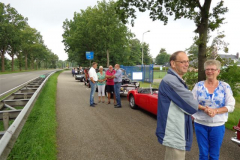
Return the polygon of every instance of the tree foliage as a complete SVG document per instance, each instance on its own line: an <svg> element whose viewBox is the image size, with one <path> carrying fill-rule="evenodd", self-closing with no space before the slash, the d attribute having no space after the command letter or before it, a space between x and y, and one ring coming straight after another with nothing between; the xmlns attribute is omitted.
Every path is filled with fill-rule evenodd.
<svg viewBox="0 0 240 160"><path fill-rule="evenodd" d="M224 23L225 18L221 16L228 11L227 7L223 6L224 2L225 1L221 0L213 7L211 11L210 11L212 0L204 0L201 5L200 0L152 0L148 1L138 0L118 0L116 9L121 19L125 23L127 23L130 17L132 25L134 24L134 20L136 17L136 7L139 11L144 12L149 9L150 13L149 16L153 21L158 20L163 21L166 26L169 16L174 16L175 20L184 18L193 20L196 26L195 33L197 33L197 39L196 43L198 47L198 81L205 79L205 75L203 65L206 60L206 56L207 50L206 46L207 42L208 32L213 31L218 28Z"/></svg>
<svg viewBox="0 0 240 160"><path fill-rule="evenodd" d="M85 51L94 51L94 60L97 61L101 65L106 66L117 63L125 65L132 65L141 64L141 47L143 45L144 49L144 55L146 55L143 62L150 63L149 50L149 46L144 44L140 45L140 41L132 39L134 36L129 30L119 19L116 13L115 8L115 1L109 1L108 3L104 0L93 7L89 7L85 10L81 10L80 13L75 12L72 20L66 19L63 23L63 27L64 31L63 35L63 42L65 46L65 51L67 52L69 61L77 61L79 65L84 66L88 66L90 61L86 60Z"/></svg>
<svg viewBox="0 0 240 160"><path fill-rule="evenodd" d="M18 67L21 70L24 64L27 71L28 67L28 60L31 61L31 68L34 69L34 63L38 67L41 61L52 63L53 58L56 66L56 61L58 60L58 56L53 53L45 45L41 35L36 29L30 27L27 23L28 19L19 14L16 9L10 6L10 4L6 5L0 2L0 43L1 65L1 71L4 72L5 70L5 55L6 53L10 55L12 59L12 70L14 70L14 60L17 59ZM25 62L22 60L25 59Z"/></svg>
<svg viewBox="0 0 240 160"><path fill-rule="evenodd" d="M166 49L162 48L161 49L159 53L156 57L155 63L159 65L162 65L168 62L169 62L170 57L169 53L168 55Z"/></svg>

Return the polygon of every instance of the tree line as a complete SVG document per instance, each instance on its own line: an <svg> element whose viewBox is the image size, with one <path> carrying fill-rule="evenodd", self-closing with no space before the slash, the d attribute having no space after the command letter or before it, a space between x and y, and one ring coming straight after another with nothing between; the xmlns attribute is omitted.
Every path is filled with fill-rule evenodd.
<svg viewBox="0 0 240 160"><path fill-rule="evenodd" d="M75 12L72 20L66 19L63 23L63 27L64 31L63 35L63 42L65 46L65 51L68 55L68 61L74 61L78 63L78 65L84 66L88 66L89 62L86 58L86 51L94 51L94 61L97 61L100 65L107 66L110 64L120 63L119 64L132 66L133 65L140 65L142 62L142 47L144 56L143 64L152 64L152 58L150 54L149 45L145 43L141 43L122 21L120 20L118 15L115 9L116 3L112 1L107 2L104 0L102 2L98 2L96 6L92 7L89 7L85 10L81 10L79 13Z"/></svg>
<svg viewBox="0 0 240 160"><path fill-rule="evenodd" d="M9 5L11 4L5 4L0 2L0 42L1 66L1 71L4 72L7 65L6 63L7 59L5 58L7 53L11 58L11 68L13 72L15 64L15 60L20 71L21 71L24 66L25 70L32 69L36 68L37 70L41 65L41 63L44 63L44 67L47 68L51 67L54 68L56 67L56 63L58 60L58 56L51 51L44 43L42 36L35 28L31 28L27 22L29 18L27 18L22 15L14 8Z"/></svg>

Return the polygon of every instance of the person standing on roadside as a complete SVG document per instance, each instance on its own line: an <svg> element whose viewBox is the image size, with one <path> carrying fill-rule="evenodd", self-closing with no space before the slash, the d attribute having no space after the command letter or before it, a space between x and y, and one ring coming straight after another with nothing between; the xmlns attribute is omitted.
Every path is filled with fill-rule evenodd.
<svg viewBox="0 0 240 160"><path fill-rule="evenodd" d="M206 80L198 82L193 89L192 92L195 98L201 105L206 106L204 111L199 110L198 112L193 115L194 121L195 131L199 149L199 160L219 160L220 150L224 136L225 130L225 123L228 119L228 112L233 112L235 107L235 101L230 85L225 82L217 80L217 78L220 73L221 65L220 61L214 60L207 60L204 64L204 68L206 76Z"/></svg>
<svg viewBox="0 0 240 160"><path fill-rule="evenodd" d="M104 73L103 68L101 65L99 68L99 72L97 73L98 79L98 85L97 83L98 87L98 95L99 99L98 103L99 103L101 102L101 98L102 98L102 103L106 102L105 101L105 88L106 82L105 71Z"/></svg>
<svg viewBox="0 0 240 160"><path fill-rule="evenodd" d="M157 127L156 131L156 135L158 138L159 143L160 143L166 147L165 156L164 160L185 160L185 152L190 150L192 145L193 133L192 120L191 115L197 112L198 109L204 110L204 107L198 104L197 100L195 100L192 93L188 89L182 77L186 73L188 69L189 64L189 60L187 54L182 51L177 51L171 55L170 60L170 67L166 75L162 80L159 86L158 97Z"/></svg>
<svg viewBox="0 0 240 160"><path fill-rule="evenodd" d="M90 83L91 88L90 97L90 106L92 107L96 107L94 106L98 104L94 103L94 94L96 89L96 85L98 80L98 77L96 72L97 64L98 63L94 62L93 61L92 66L89 71Z"/></svg>
<svg viewBox="0 0 240 160"><path fill-rule="evenodd" d="M75 68L73 68L72 71L72 75L74 78L75 72Z"/></svg>
<svg viewBox="0 0 240 160"><path fill-rule="evenodd" d="M119 108L123 107L121 106L120 91L121 86L122 82L122 72L118 63L117 65L116 63L115 68L116 72L114 76L114 90L116 98L117 104L113 106L115 106L115 108Z"/></svg>
<svg viewBox="0 0 240 160"><path fill-rule="evenodd" d="M106 72L107 83L106 84L106 91L108 95L108 104L110 104L111 93L113 93L114 97L114 105L116 105L116 100L114 90L114 76L116 72L113 68L113 66L111 65L109 65L109 68Z"/></svg>

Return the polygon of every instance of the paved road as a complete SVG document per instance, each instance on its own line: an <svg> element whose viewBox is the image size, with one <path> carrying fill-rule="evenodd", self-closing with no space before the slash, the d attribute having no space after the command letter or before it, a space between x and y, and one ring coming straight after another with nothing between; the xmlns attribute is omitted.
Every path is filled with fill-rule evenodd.
<svg viewBox="0 0 240 160"><path fill-rule="evenodd" d="M134 110L130 108L126 98L122 98L122 104L123 108L119 109L114 108L112 104L111 105L100 103L95 108L89 107L89 98L90 90L80 82L76 82L69 72L71 71L65 71L58 77L57 96L57 119L58 125L57 134L58 160L74 160L78 159L85 160L154 160L162 160L164 156L164 148L158 143L155 135L156 123L156 117L142 110ZM222 147L220 160L238 160L240 156L240 148L231 142L230 141L230 137L235 133L227 129ZM198 148L194 134L194 140L191 152L188 152L186 156L186 160L198 160ZM97 102L97 92L95 95L95 102Z"/></svg>
<svg viewBox="0 0 240 160"><path fill-rule="evenodd" d="M0 94L5 92L17 86L34 78L36 78L46 73L52 72L54 70L42 70L40 71L24 72L8 74L4 74L0 75Z"/></svg>

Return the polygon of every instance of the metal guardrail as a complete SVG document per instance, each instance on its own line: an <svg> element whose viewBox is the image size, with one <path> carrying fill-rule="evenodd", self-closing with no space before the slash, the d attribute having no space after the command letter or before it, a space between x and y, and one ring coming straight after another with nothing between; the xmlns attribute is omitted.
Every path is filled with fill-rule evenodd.
<svg viewBox="0 0 240 160"><path fill-rule="evenodd" d="M8 96L3 100L0 103L0 109L5 108L9 109L7 110L0 111L0 120L3 120L4 127L5 131L0 131L0 137L3 136L0 140L0 160L5 160L8 156L16 141L18 136L20 133L31 111L32 107L42 88L48 79L52 74L56 72L56 71L49 73L45 78L43 78L39 77L31 80L12 89L0 95L0 97L6 94L19 88L16 92ZM11 125L9 127L9 120L12 120L10 119L15 119ZM25 106L21 109L15 109L16 106Z"/></svg>

